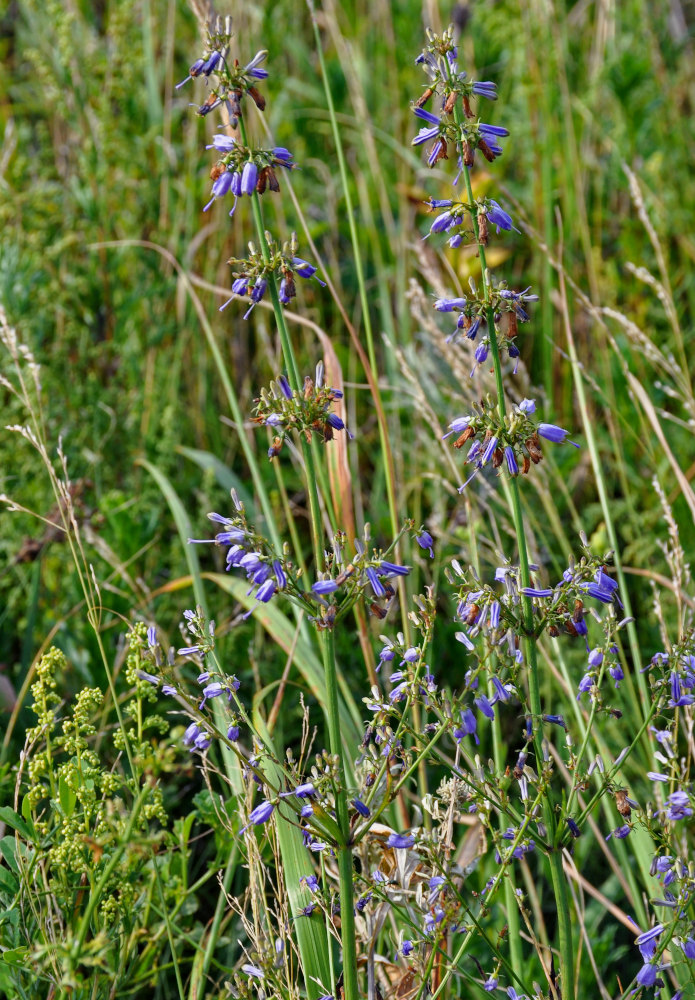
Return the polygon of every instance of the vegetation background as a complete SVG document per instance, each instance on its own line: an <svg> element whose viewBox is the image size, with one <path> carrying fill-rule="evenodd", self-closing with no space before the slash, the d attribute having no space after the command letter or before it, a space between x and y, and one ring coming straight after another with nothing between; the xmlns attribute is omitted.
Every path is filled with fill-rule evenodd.
<svg viewBox="0 0 695 1000"><path fill-rule="evenodd" d="M427 306L430 293L466 283L479 264L472 254L443 252L421 239L428 229L424 198L445 195L446 175L428 171L410 144L416 129L409 104L422 92L416 58L426 25L438 29L453 21L461 28L460 62L475 78L496 80L500 95L491 115L513 133L489 186L525 232L496 245L490 261L517 289L532 284L541 299L523 338L519 393L542 399L546 418L571 429L583 450L554 450L526 495L536 557L554 576L584 530L598 551L618 545L636 623L633 639L646 659L660 647L658 617L651 615L656 585L667 608L689 600L672 580L666 556L665 496L685 555L692 553L695 472L692 323L695 289L695 202L693 5L632 0L566 3L530 0L462 4L324 0L317 12L350 173L396 475L400 515L428 525L438 540L434 569L417 558L416 588L441 577L445 555L470 559L472 539L491 565L511 535L506 501L479 482L466 502L455 493L463 472L438 441L447 423L475 398L465 349L443 349L444 331ZM244 253L244 230L218 203L208 214L210 121L195 116L199 83L174 90L201 49L198 18L182 0L12 0L0 16L0 304L41 365L47 438L66 452L79 528L105 604L100 634L118 664L125 622L153 621L175 646L181 610L195 602L186 534L207 535L206 511L224 510L231 486L255 505L225 389L200 317L209 323L246 414L257 391L281 370L271 313L260 306L246 322L236 305L218 313L231 285L227 259ZM364 336L352 248L308 10L299 0L231 6L240 58L269 49L266 124L275 141L290 148L301 168L290 176L294 200L274 198L274 231L298 231L302 250L329 275L345 313L328 290L302 286L292 330L307 372L330 342L346 382L349 422L358 437L348 450L349 488L356 524L370 521L375 539L391 535L373 397L347 328ZM39 654L54 643L68 655L64 695L107 683L69 547L30 512L3 513L0 534L0 698L5 779L31 723L27 692ZM222 658L259 693L278 681L286 660L255 618L231 630L240 609L216 583L205 594L218 625ZM40 457L14 433L0 434L0 492L49 520L55 500ZM266 436L248 426L277 514L279 534L309 535L299 475L284 485L265 458ZM165 796L169 807L198 790L194 773L171 756ZM296 739L302 721L298 699L286 697L277 733L281 745ZM347 684L357 702L366 689L363 666L353 676L347 639L343 657ZM445 632L438 641L438 670L463 670ZM19 405L5 392L2 425L23 423ZM208 550L201 557L204 572L222 568ZM615 944L609 927L596 952ZM483 169L476 176L482 194L489 182Z"/></svg>

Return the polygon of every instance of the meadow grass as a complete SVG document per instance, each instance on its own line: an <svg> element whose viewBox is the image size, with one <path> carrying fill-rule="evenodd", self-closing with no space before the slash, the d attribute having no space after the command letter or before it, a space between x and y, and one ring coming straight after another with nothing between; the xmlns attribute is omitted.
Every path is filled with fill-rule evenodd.
<svg viewBox="0 0 695 1000"><path fill-rule="evenodd" d="M679 912L649 905L667 891L654 877L655 859L673 853L684 894L692 882L691 821L664 818L669 794L692 791L692 706L676 707L672 760L666 730L669 670L645 672L655 653L692 657L693 433L695 414L689 346L692 309L692 43L687 11L639 2L596 6L533 2L457 5L458 61L471 79L495 81L499 98L488 118L512 132L494 165L477 156L468 199L497 198L519 227L481 249L491 270L540 296L519 339L518 373L483 362L471 378L472 346L447 343L451 319L431 302L486 285L479 240L452 251L430 228L427 199L451 197L452 161L428 167L416 146L412 105L425 86L415 62L427 27L441 34L453 13L438 3L277 4L233 10L233 51L243 63L267 48L266 111L242 116L255 145L289 147L300 170L278 171L282 192L242 198L231 222L222 199L203 215L214 157L203 149L221 122L193 114L207 92L199 79L174 87L203 49L206 12L179 3L18 1L0 20L4 75L0 265L5 419L0 448L3 499L0 654L3 713L0 899L0 990L14 996L341 996L483 995L491 978L520 995L624 997L650 961L633 939L660 919L662 996L693 996L692 895ZM525 675L506 666L517 699L486 728L451 739L473 661L457 638L456 606L525 546L536 586L552 586L584 548L600 563L609 549L627 624L611 634L625 678L600 701L575 697L588 660L582 641L529 636L536 612L523 596ZM532 396L542 419L568 429L581 449L549 445L524 481L482 472L459 494L470 468L442 434L502 385L510 411ZM427 661L442 693L438 735L420 742L428 705L408 695L408 721L390 723L406 749L392 774L362 741L374 683L388 696L380 655L390 642L402 653L417 645L416 690ZM334 631L306 593L332 569L323 554L338 528L349 552L366 528L381 557L412 570L391 580L396 596L383 622L354 589ZM244 322L242 302L217 311L230 294L230 258L244 259L250 239L268 262L264 225L282 242L292 232L328 287L298 279L298 297L284 310L267 295ZM235 518L243 505L245 535L301 571L294 601L258 603L246 580L225 569L224 552L186 543L209 535L208 510ZM282 397L281 372L295 391L321 358L353 442L339 428L324 448L320 433L290 435L271 463L274 430L250 419ZM335 854L306 851L293 798L273 799L306 779L328 789L322 829ZM208 649L205 669L240 679L240 692L197 709L194 657L167 654L194 641ZM367 803L379 825L355 842L354 793L389 787ZM536 845L527 849L531 811L512 772L522 745L528 750ZM524 742L524 713L563 715L567 730L538 725ZM257 803L254 774L273 818L240 836ZM174 700L157 697L145 676L167 670ZM415 828L419 855L386 841ZM188 723L198 725L199 754L180 746ZM435 539L433 559L414 539L425 527ZM490 647L478 667L483 684L498 654ZM380 864L399 891L368 881ZM321 883L314 895L299 880L312 871ZM581 838L568 834L567 815L581 821ZM663 789L645 774L669 768ZM620 813L621 788L639 805ZM629 837L605 837L628 822Z"/></svg>

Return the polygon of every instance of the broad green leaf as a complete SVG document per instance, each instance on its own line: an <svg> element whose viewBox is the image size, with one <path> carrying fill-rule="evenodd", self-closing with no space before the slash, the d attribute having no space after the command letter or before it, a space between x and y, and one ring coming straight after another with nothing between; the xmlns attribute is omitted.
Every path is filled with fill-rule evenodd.
<svg viewBox="0 0 695 1000"><path fill-rule="evenodd" d="M15 896L19 888L19 883L13 874L6 868L0 866L0 890L11 897Z"/></svg>
<svg viewBox="0 0 695 1000"><path fill-rule="evenodd" d="M67 818L72 815L76 802L76 795L61 774L59 781L59 794L60 804Z"/></svg>
<svg viewBox="0 0 695 1000"><path fill-rule="evenodd" d="M308 1000L315 1000L324 995L333 993L334 984L330 982L329 946L323 922L297 918L308 901L307 892L300 887L300 878L313 872L312 856L304 845L302 836L297 826L292 823L283 821L282 809L278 809L278 817L276 826L282 861L282 869L289 901L289 909L297 937L306 992ZM255 720L264 739L272 745L272 738L260 719ZM282 773L278 768L272 776L272 780L280 785L284 779ZM316 982L317 978L323 985L323 990ZM272 772L272 765L268 764L268 769Z"/></svg>
<svg viewBox="0 0 695 1000"><path fill-rule="evenodd" d="M216 456L209 452L183 446L179 446L176 451L192 461L204 470L212 469L216 479L220 486L228 493L234 488L243 503L249 516L253 517L256 510L254 500L241 479L237 476Z"/></svg>
<svg viewBox="0 0 695 1000"><path fill-rule="evenodd" d="M4 822L8 826L16 830L23 836L26 841L31 842L35 839L35 834L31 822L27 822L9 807L0 807L0 822Z"/></svg>

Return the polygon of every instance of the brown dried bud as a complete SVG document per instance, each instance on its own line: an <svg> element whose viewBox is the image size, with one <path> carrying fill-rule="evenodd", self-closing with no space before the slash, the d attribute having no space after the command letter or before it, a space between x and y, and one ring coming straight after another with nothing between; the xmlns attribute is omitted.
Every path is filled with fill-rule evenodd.
<svg viewBox="0 0 695 1000"><path fill-rule="evenodd" d="M484 139L480 138L478 142L478 147L481 152L488 162L494 162L495 156Z"/></svg>
<svg viewBox="0 0 695 1000"><path fill-rule="evenodd" d="M355 572L355 567L350 563L336 578L336 583L339 587L346 582Z"/></svg>
<svg viewBox="0 0 695 1000"><path fill-rule="evenodd" d="M529 471L530 467L530 460L527 454L523 456L522 474L526 475Z"/></svg>
<svg viewBox="0 0 695 1000"><path fill-rule="evenodd" d="M578 636L578 632L575 626L570 620L565 623L565 629L566 633L574 637Z"/></svg>
<svg viewBox="0 0 695 1000"><path fill-rule="evenodd" d="M248 93L252 98L257 107L260 111L264 111L266 106L266 102L265 97L253 86L248 88Z"/></svg>
<svg viewBox="0 0 695 1000"><path fill-rule="evenodd" d="M548 634L552 637L555 638L559 636L559 630L557 626L553 624L550 624L547 629Z"/></svg>
<svg viewBox="0 0 695 1000"><path fill-rule="evenodd" d="M383 620L387 615L388 611L380 606L376 602L372 602L369 609L371 614L376 617L380 620Z"/></svg>
<svg viewBox="0 0 695 1000"><path fill-rule="evenodd" d="M627 799L627 789L618 789L615 793L616 806L622 817L630 817L631 813L631 807Z"/></svg>
<svg viewBox="0 0 695 1000"><path fill-rule="evenodd" d="M296 296L296 287L291 272L287 272L283 276L285 281L284 298L291 299Z"/></svg>
<svg viewBox="0 0 695 1000"><path fill-rule="evenodd" d="M436 155L433 160L433 164L435 164L442 159L448 159L448 154L447 145L444 139L440 138L433 144L431 151L433 155L436 150Z"/></svg>
<svg viewBox="0 0 695 1000"><path fill-rule="evenodd" d="M463 432L456 440L454 443L454 448L460 449L468 440L474 436L476 432L475 429L469 426Z"/></svg>
<svg viewBox="0 0 695 1000"><path fill-rule="evenodd" d="M268 167L264 167L259 173L256 185L256 190L259 195L264 193L266 189L267 183L267 175Z"/></svg>
<svg viewBox="0 0 695 1000"><path fill-rule="evenodd" d="M305 400L310 399L313 393L314 388L314 384L312 378L307 375L304 379L303 391ZM287 280L287 276L288 275L284 274L285 280Z"/></svg>
<svg viewBox="0 0 695 1000"><path fill-rule="evenodd" d="M540 439L535 431L534 433L530 438L526 440L525 444L532 462L537 465L542 459L542 451Z"/></svg>
<svg viewBox="0 0 695 1000"><path fill-rule="evenodd" d="M269 189L273 192L277 192L281 189L275 173L272 166L266 167L268 182Z"/></svg>
<svg viewBox="0 0 695 1000"><path fill-rule="evenodd" d="M241 102L242 92L237 90L230 92L228 99L232 116L239 117L241 116Z"/></svg>
<svg viewBox="0 0 695 1000"><path fill-rule="evenodd" d="M416 100L414 104L414 108L422 108L429 100L434 92L434 88L428 87L421 96L421 97Z"/></svg>
<svg viewBox="0 0 695 1000"><path fill-rule="evenodd" d="M469 99L467 95L463 95L462 100L464 112L467 118L471 119L475 117L474 113L473 113L471 108Z"/></svg>
<svg viewBox="0 0 695 1000"><path fill-rule="evenodd" d="M479 243L484 246L488 246L489 236L487 214L483 211L478 212L478 233Z"/></svg>
<svg viewBox="0 0 695 1000"><path fill-rule="evenodd" d="M281 450L283 442L281 438L275 437L273 441L272 447L269 449L268 454L269 458L271 459L277 456Z"/></svg>
<svg viewBox="0 0 695 1000"><path fill-rule="evenodd" d="M504 454L501 448L496 448L493 453L492 460L492 464L493 468L498 468L502 465Z"/></svg>
<svg viewBox="0 0 695 1000"><path fill-rule="evenodd" d="M456 101L457 95L456 91L451 91L447 96L443 107L444 113L451 114L454 108Z"/></svg>
<svg viewBox="0 0 695 1000"><path fill-rule="evenodd" d="M518 333L518 323L516 311L512 311L507 313L508 324L506 334L507 338L510 340L514 339Z"/></svg>
<svg viewBox="0 0 695 1000"><path fill-rule="evenodd" d="M575 623L579 622L583 620L583 603L580 599L576 599L574 609L572 616L573 620Z"/></svg>
<svg viewBox="0 0 695 1000"><path fill-rule="evenodd" d="M471 604L466 614L463 619L470 627L474 624L480 613L480 607L476 604Z"/></svg>
<svg viewBox="0 0 695 1000"><path fill-rule="evenodd" d="M217 163L210 169L210 177L212 181L217 180L227 169L225 163Z"/></svg>
<svg viewBox="0 0 695 1000"><path fill-rule="evenodd" d="M472 167L474 163L474 150L467 141L462 142L462 161L464 166L468 167Z"/></svg>

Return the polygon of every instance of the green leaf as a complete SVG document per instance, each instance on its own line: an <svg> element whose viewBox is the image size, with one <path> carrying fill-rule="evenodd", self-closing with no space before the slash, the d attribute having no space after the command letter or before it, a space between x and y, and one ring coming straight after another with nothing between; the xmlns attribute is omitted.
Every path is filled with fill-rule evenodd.
<svg viewBox="0 0 695 1000"><path fill-rule="evenodd" d="M209 452L180 445L176 450L187 458L191 460L204 470L212 469L219 485L229 494L232 489L236 490L239 498L243 503L250 517L254 518L256 509L253 497L249 492L241 479L237 476L216 456Z"/></svg>
<svg viewBox="0 0 695 1000"><path fill-rule="evenodd" d="M19 868L16 857L16 851L17 845L14 836L7 835L0 840L0 852L12 871L19 875Z"/></svg>
<svg viewBox="0 0 695 1000"><path fill-rule="evenodd" d="M14 897L17 893L19 888L19 882L11 872L6 868L0 866L0 892L7 893L10 897Z"/></svg>
<svg viewBox="0 0 695 1000"><path fill-rule="evenodd" d="M18 831L26 841L32 842L36 839L32 824L21 818L14 810L9 807L0 807L0 822L4 822L5 824Z"/></svg>
<svg viewBox="0 0 695 1000"><path fill-rule="evenodd" d="M329 946L325 927L321 922L301 918L294 920L293 926L296 930L302 968L308 1000L317 1000L320 996L332 993L334 984L330 982ZM283 810L279 807L276 827L282 862L282 869L289 901L290 919L298 917L307 902L307 892L300 887L300 878L313 870L312 862L298 827L291 822L283 821ZM279 786L283 780L282 772L268 761L266 765L275 783ZM272 746L272 739L261 719L256 722L262 737ZM323 990L316 984L316 978L323 984Z"/></svg>
<svg viewBox="0 0 695 1000"><path fill-rule="evenodd" d="M77 798L75 793L65 780L63 776L59 777L59 794L60 804L66 817L70 817L74 810Z"/></svg>

